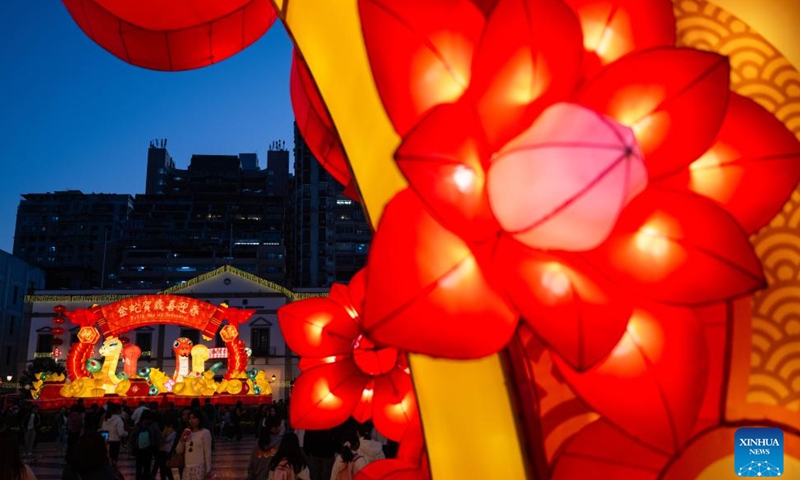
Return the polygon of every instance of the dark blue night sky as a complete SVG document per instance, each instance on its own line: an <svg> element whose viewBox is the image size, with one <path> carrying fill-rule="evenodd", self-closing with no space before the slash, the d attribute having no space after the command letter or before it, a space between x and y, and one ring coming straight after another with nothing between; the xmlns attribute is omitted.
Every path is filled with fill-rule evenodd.
<svg viewBox="0 0 800 480"><path fill-rule="evenodd" d="M80 31L62 4L54 0L0 1L0 202L0 248L11 253L17 205L21 194L76 189L88 193L144 193L147 148L151 139L168 138L168 149L180 168L186 168L191 154L232 154L257 151L263 168L269 142L283 139L290 148L292 140L292 116L288 90L291 44L279 23L249 49L219 64L188 72L169 73L149 71L126 64L101 49Z"/></svg>

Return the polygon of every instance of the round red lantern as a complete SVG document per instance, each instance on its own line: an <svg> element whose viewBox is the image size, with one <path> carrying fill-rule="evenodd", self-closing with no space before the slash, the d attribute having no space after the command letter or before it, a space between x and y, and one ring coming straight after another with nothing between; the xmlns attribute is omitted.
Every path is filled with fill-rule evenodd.
<svg viewBox="0 0 800 480"><path fill-rule="evenodd" d="M219 62L241 51L262 36L269 28L277 17L275 10L268 0L196 1L176 1L164 2L156 0L129 2L114 0L91 0L87 1L65 0L64 4L77 24L93 40L107 51L128 63L146 68L167 71L178 71L198 68Z"/></svg>
<svg viewBox="0 0 800 480"><path fill-rule="evenodd" d="M63 344L64 343L63 339L59 338L53 338L52 342L51 342L53 346L59 346Z"/></svg>
<svg viewBox="0 0 800 480"><path fill-rule="evenodd" d="M63 305L58 305L54 307L53 310L58 316L63 316L67 310L67 308Z"/></svg>
<svg viewBox="0 0 800 480"><path fill-rule="evenodd" d="M62 325L67 321L62 317L55 317L54 319L53 317L52 323L56 325Z"/></svg>
<svg viewBox="0 0 800 480"><path fill-rule="evenodd" d="M129 345L130 341L129 337L125 336L120 336L119 339L123 346Z"/></svg>
<svg viewBox="0 0 800 480"><path fill-rule="evenodd" d="M64 334L65 333L65 329L63 327L57 326L58 327L54 327L51 332L55 336L59 336Z"/></svg>

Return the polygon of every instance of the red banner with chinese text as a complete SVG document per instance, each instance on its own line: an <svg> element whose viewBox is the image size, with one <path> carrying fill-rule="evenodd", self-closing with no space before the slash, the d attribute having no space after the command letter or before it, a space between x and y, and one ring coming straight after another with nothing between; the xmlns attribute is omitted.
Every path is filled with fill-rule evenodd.
<svg viewBox="0 0 800 480"><path fill-rule="evenodd" d="M98 325L104 336L118 335L139 327L164 324L172 324L200 330L204 338L213 338L222 320L221 315L214 315L221 309L213 304L191 298L174 295L145 295L122 300L103 306L92 307L92 312L99 312Z"/></svg>

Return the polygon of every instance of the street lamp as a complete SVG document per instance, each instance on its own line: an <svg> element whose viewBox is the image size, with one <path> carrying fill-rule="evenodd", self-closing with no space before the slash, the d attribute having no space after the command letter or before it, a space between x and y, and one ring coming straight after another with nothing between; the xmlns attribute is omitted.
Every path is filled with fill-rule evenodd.
<svg viewBox="0 0 800 480"><path fill-rule="evenodd" d="M11 382L12 378L12 376L13 375L9 374L6 376L6 380L9 382Z"/></svg>
<svg viewBox="0 0 800 480"><path fill-rule="evenodd" d="M277 379L276 375L272 374L274 375L271 376L270 383L275 383Z"/></svg>

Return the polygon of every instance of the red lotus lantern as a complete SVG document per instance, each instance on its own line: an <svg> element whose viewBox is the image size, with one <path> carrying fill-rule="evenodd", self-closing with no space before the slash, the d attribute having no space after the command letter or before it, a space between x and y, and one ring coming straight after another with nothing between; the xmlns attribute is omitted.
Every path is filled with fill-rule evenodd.
<svg viewBox="0 0 800 480"><path fill-rule="evenodd" d="M63 353L61 349L59 348L54 348L54 349L52 352L52 356L53 358L57 358L61 357Z"/></svg>
<svg viewBox="0 0 800 480"><path fill-rule="evenodd" d="M132 2L117 0L62 0L74 20L88 36L109 52L128 63L149 69L177 71L203 67L223 60L241 51L262 36L274 22L276 14L269 0L234 0L223 2L211 0L178 0L165 3L158 0L147 0Z"/></svg>

